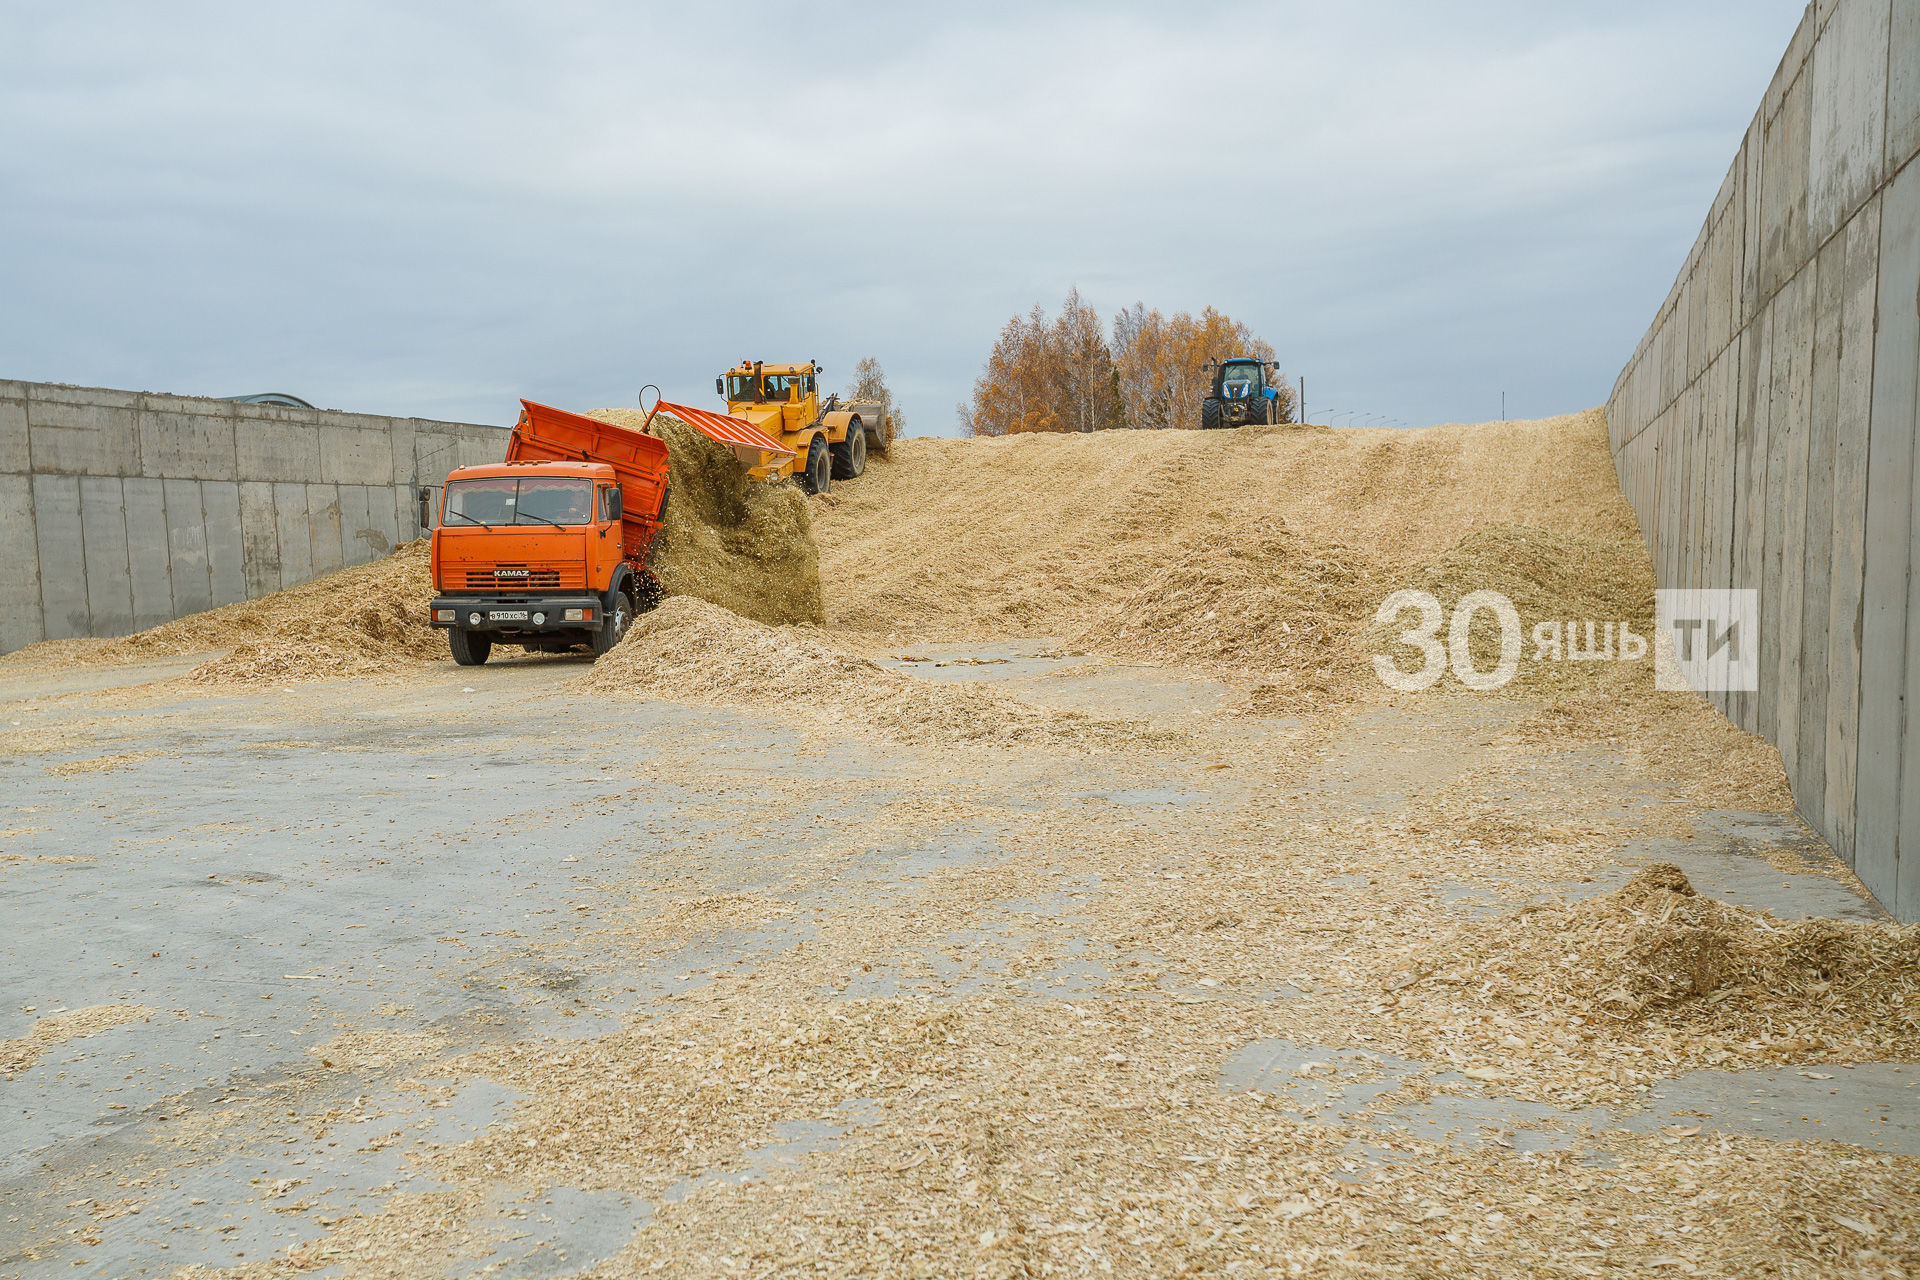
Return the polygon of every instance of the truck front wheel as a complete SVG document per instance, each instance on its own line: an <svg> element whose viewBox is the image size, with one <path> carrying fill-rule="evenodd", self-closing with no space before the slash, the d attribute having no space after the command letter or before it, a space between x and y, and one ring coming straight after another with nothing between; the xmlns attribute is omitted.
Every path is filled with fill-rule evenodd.
<svg viewBox="0 0 1920 1280"><path fill-rule="evenodd" d="M453 628L448 631L451 652L456 664L463 666L483 665L488 659L493 643L491 637L459 628Z"/></svg>
<svg viewBox="0 0 1920 1280"><path fill-rule="evenodd" d="M1223 417L1221 401L1211 396L1203 400L1201 415L1201 428L1205 430L1220 429L1223 425Z"/></svg>
<svg viewBox="0 0 1920 1280"><path fill-rule="evenodd" d="M624 589L615 593L608 609L603 627L592 634L591 647L596 658L608 652L624 637L634 615L632 601Z"/></svg>

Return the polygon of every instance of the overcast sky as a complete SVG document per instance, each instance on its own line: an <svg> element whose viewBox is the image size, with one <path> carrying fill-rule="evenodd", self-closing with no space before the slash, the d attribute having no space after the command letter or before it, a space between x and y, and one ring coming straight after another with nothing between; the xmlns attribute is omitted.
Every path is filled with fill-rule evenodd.
<svg viewBox="0 0 1920 1280"><path fill-rule="evenodd" d="M1006 318L1077 287L1105 315L1138 300L1168 312L1214 305L1250 323L1308 383L1309 408L1364 410L1415 425L1494 418L1542 416L1600 404L1676 274L1802 10L1797 0L1156 5L543 4L0 3L0 377L218 395L282 389L328 407L506 424L522 396L577 408L629 403L643 382L711 406L713 375L736 359L820 358L835 383L863 354L882 360L915 433L945 433Z"/></svg>

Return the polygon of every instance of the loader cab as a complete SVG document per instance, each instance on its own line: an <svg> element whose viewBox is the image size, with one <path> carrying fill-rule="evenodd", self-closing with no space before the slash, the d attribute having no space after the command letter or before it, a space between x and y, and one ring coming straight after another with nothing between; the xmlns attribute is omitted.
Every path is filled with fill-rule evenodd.
<svg viewBox="0 0 1920 1280"><path fill-rule="evenodd" d="M717 380L716 390L731 404L788 404L797 403L818 392L816 372L811 365L758 368L742 365Z"/></svg>
<svg viewBox="0 0 1920 1280"><path fill-rule="evenodd" d="M803 392L805 379L802 375L794 373L768 373L763 377L764 397L768 402L781 403L792 403L797 401Z"/></svg>

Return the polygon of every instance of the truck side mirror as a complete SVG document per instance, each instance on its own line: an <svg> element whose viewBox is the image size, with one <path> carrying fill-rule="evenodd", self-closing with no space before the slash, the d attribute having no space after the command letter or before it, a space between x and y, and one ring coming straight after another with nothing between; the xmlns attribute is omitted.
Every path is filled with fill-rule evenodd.
<svg viewBox="0 0 1920 1280"><path fill-rule="evenodd" d="M716 377L715 385L716 389L716 394L724 398L725 393L723 377Z"/></svg>
<svg viewBox="0 0 1920 1280"><path fill-rule="evenodd" d="M622 518L623 508L623 489L615 487L608 491L606 500L607 514L606 519L615 520Z"/></svg>

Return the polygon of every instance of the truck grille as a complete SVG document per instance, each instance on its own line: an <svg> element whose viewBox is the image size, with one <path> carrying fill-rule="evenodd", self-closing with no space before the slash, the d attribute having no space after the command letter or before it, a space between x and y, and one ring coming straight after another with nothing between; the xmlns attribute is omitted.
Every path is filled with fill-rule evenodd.
<svg viewBox="0 0 1920 1280"><path fill-rule="evenodd" d="M503 588L547 589L584 586L583 571L551 568L531 568L504 565L491 569L468 569L465 575L465 586L471 590L491 590Z"/></svg>

